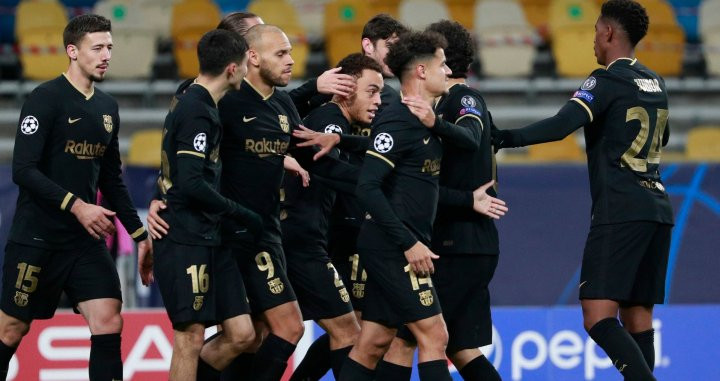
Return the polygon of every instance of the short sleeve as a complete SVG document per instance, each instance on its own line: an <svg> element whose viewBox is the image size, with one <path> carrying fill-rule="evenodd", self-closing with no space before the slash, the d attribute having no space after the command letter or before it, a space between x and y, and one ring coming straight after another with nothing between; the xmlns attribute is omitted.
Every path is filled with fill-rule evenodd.
<svg viewBox="0 0 720 381"><path fill-rule="evenodd" d="M583 108L588 115L591 122L594 120L595 116L603 113L612 100L617 90L613 90L614 83L608 78L606 70L598 69L591 74L582 84L579 89L575 91L570 99L570 102L575 102Z"/></svg>

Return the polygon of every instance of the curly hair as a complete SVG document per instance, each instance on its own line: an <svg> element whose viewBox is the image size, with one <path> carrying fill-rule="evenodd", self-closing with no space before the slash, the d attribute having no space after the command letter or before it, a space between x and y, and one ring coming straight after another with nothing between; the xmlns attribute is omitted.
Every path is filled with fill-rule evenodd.
<svg viewBox="0 0 720 381"><path fill-rule="evenodd" d="M385 58L385 62L395 76L402 81L402 74L408 67L414 61L434 56L437 49L441 48L443 49L447 47L447 41L441 34L429 31L423 32L412 32L405 35L401 36L399 40L390 46L387 56Z"/></svg>
<svg viewBox="0 0 720 381"><path fill-rule="evenodd" d="M363 71L367 69L382 73L382 66L373 59L361 53L354 53L345 57L339 62L337 66L343 68L338 72L342 74L347 74L357 78L361 76Z"/></svg>
<svg viewBox="0 0 720 381"><path fill-rule="evenodd" d="M438 33L445 37L448 43L445 53L447 65L452 71L450 78L466 78L469 65L473 62L475 53L475 43L470 33L458 22L445 20L434 23L427 27L425 31L430 31Z"/></svg>
<svg viewBox="0 0 720 381"><path fill-rule="evenodd" d="M601 13L601 17L610 20L617 22L626 32L633 47L646 35L649 25L649 19L645 9L642 5L635 1L631 0L609 0L602 4Z"/></svg>

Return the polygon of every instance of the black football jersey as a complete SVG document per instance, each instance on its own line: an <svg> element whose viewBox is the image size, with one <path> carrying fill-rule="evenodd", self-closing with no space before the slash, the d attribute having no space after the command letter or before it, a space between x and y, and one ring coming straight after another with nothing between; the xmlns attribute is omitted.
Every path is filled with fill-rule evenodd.
<svg viewBox="0 0 720 381"><path fill-rule="evenodd" d="M591 122L584 127L592 200L592 225L642 220L673 224L673 215L668 196L661 181L659 170L663 141L667 141L668 125L668 96L663 78L634 59L622 58L612 63L605 69L597 69L583 83L570 100L585 109Z"/></svg>

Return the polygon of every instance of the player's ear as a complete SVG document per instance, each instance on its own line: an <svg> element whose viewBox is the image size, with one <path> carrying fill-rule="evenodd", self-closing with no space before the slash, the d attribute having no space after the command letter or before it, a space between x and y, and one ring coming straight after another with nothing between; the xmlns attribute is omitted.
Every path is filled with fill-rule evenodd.
<svg viewBox="0 0 720 381"><path fill-rule="evenodd" d="M66 53L72 61L77 60L78 56L78 49L76 45L72 44L68 44L66 47Z"/></svg>
<svg viewBox="0 0 720 381"><path fill-rule="evenodd" d="M257 51L253 49L249 49L247 52L248 58L248 65L251 65L256 67L260 65L260 60L259 55Z"/></svg>
<svg viewBox="0 0 720 381"><path fill-rule="evenodd" d="M418 78L425 79L426 77L426 65L424 64L416 64L415 69L416 74Z"/></svg>
<svg viewBox="0 0 720 381"><path fill-rule="evenodd" d="M361 42L362 47L365 54L370 54L374 53L375 48L372 42L369 38L363 38Z"/></svg>

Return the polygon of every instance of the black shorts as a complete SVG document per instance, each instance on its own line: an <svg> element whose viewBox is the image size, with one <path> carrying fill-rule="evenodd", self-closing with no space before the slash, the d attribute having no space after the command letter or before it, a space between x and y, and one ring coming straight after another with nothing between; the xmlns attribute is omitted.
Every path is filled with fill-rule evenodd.
<svg viewBox="0 0 720 381"><path fill-rule="evenodd" d="M435 269L433 280L440 299L440 303L449 334L447 353L452 354L461 350L481 347L492 343L492 323L490 307L490 297L488 286L493 277L498 261L498 255L480 255L465 254L461 255L441 255L439 259L434 261Z"/></svg>
<svg viewBox="0 0 720 381"><path fill-rule="evenodd" d="M154 273L158 283L165 307L174 329L181 330L189 324L198 323L208 326L221 323L227 319L241 315L250 313L245 290L240 273L229 252L216 247L183 245L166 238L154 241Z"/></svg>
<svg viewBox="0 0 720 381"><path fill-rule="evenodd" d="M248 244L241 247L236 246L230 249L232 256L236 260L246 287L250 306L254 314L260 314L274 307L297 300L296 296L287 276L287 266L282 246L278 244L260 243L262 244Z"/></svg>
<svg viewBox="0 0 720 381"><path fill-rule="evenodd" d="M659 304L664 303L666 274L670 247L672 225L643 221L591 226L584 252L581 273L579 299L608 299L624 303L644 305Z"/></svg>
<svg viewBox="0 0 720 381"><path fill-rule="evenodd" d="M285 251L287 255L288 265L288 277L297 296L298 301L304 320L317 320L334 318L352 312L353 310L349 294L343 282L328 256L324 253L294 255L293 250L288 247Z"/></svg>
<svg viewBox="0 0 720 381"><path fill-rule="evenodd" d="M436 290L431 277L419 277L411 270L403 252L398 250L389 251L359 248L359 252L368 275L363 314L363 320L367 320L393 328L398 328L406 323L417 321L437 315L441 313L441 309Z"/></svg>
<svg viewBox="0 0 720 381"><path fill-rule="evenodd" d="M347 287L350 294L350 299L354 310L359 311L363 310L367 273L361 263L359 254L357 252L356 243L359 229L350 227L338 227L330 230L328 245L329 255L342 280Z"/></svg>
<svg viewBox="0 0 720 381"><path fill-rule="evenodd" d="M0 307L4 313L23 321L29 322L35 319L48 319L54 316L62 291L66 292L74 306L83 301L104 298L111 298L122 300L119 278L115 265L103 241L90 243L74 249L52 250L8 242L4 259L2 297Z"/></svg>

